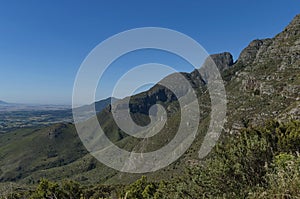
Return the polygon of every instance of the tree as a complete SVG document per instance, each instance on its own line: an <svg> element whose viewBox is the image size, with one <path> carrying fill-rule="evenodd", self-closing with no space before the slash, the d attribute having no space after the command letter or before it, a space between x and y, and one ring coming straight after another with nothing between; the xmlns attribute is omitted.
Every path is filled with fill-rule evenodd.
<svg viewBox="0 0 300 199"><path fill-rule="evenodd" d="M32 194L31 199L59 199L63 198L63 193L60 188L58 184L45 179L42 179L38 186L37 187L36 191Z"/></svg>

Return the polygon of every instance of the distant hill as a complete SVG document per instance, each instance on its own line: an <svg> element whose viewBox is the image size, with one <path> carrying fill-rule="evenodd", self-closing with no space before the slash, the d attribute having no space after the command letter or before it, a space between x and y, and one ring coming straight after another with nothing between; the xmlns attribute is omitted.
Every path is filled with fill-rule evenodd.
<svg viewBox="0 0 300 199"><path fill-rule="evenodd" d="M8 103L4 101L0 100L0 105L8 105Z"/></svg>
<svg viewBox="0 0 300 199"><path fill-rule="evenodd" d="M77 108L75 108L72 110L70 110L74 113L76 112L77 117L80 117L80 121L84 121L94 116L94 112L95 110L97 114L98 113L102 111L104 109L110 104L115 102L119 99L110 97L93 103L89 105L85 105Z"/></svg>
<svg viewBox="0 0 300 199"><path fill-rule="evenodd" d="M68 105L50 105L44 104L46 105L34 104L30 104L12 103L2 102L4 101L0 102L0 112L5 112L22 111L43 111L60 110L66 110L70 108L70 106Z"/></svg>
<svg viewBox="0 0 300 199"><path fill-rule="evenodd" d="M14 104L9 103L0 105L0 133L5 133L19 128L43 126L47 126L51 124L66 122L73 122L73 116L72 109L70 109L70 106L58 105L38 105L18 104ZM97 113L101 112L104 108L110 104L112 99L112 102L114 102L118 99L113 98L106 98L108 99L101 100L89 105L77 108L77 110L82 116L81 122L94 116L95 113L93 111L95 107Z"/></svg>
<svg viewBox="0 0 300 199"><path fill-rule="evenodd" d="M118 100L117 98L110 97L102 100L100 100L89 105L85 105L74 109L76 109L76 111L81 111L85 112L88 111L92 111L95 107L96 112L100 112L101 111L112 102L114 102Z"/></svg>

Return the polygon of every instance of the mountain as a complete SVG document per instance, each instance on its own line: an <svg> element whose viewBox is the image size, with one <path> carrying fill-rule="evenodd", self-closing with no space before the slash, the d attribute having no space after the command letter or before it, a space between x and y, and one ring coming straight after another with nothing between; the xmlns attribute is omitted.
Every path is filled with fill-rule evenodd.
<svg viewBox="0 0 300 199"><path fill-rule="evenodd" d="M221 72L227 94L227 119L222 136L232 136L242 128L249 126L258 126L271 119L285 120L291 117L299 120L300 66L300 15L297 15L291 23L280 33L273 38L252 41L241 53L238 59L235 63L230 53L222 53L211 56ZM37 129L20 129L16 131L0 135L0 181L15 181L25 183L35 183L42 177L56 180L64 178L71 178L87 184L100 182L105 183L126 183L131 182L140 177L139 173L135 175L118 172L101 164L88 154L79 139L72 124L57 124L49 127ZM180 118L180 108L176 96L168 89L160 85L155 85L149 90L131 97L130 102L131 116L135 122L141 125L147 125L150 121L148 114L150 107L157 103L165 107L167 111L168 121L160 133L148 139L133 138L120 130L113 119L110 106L105 107L97 116L108 138L118 146L127 150L133 150L139 152L146 152L155 150L168 143L175 136ZM180 159L167 167L156 172L145 174L152 180L168 179L181 174L189 164L199 161L198 151L202 143L204 134L209 125L211 109L210 99L205 78L195 71L188 73L181 73L191 84L196 91L201 106L199 129L198 135L189 149ZM167 81L173 78L177 78L177 74L172 74L161 81ZM122 106L126 99L115 101L117 106Z"/></svg>
<svg viewBox="0 0 300 199"><path fill-rule="evenodd" d="M70 106L58 105L35 105L9 104L0 106L0 134L15 130L21 127L23 128L28 127L28 128L37 127L48 126L52 124L66 122L73 122L73 116L72 109L70 109ZM90 105L80 107L75 109L78 113L82 115L81 121L84 121L94 116L94 107L97 113L101 111L112 102L118 100L114 98L108 98L103 100L98 101Z"/></svg>
<svg viewBox="0 0 300 199"><path fill-rule="evenodd" d="M297 107L299 103L300 83L300 38L300 15L297 15L291 23L280 33L273 38L269 39L257 40L252 41L242 52L237 62L232 68L236 71L230 82L226 85L227 95L229 98L229 119L227 127L234 131L244 125L245 121L249 124L256 125L261 124L266 120L273 118L278 118L292 107Z"/></svg>
<svg viewBox="0 0 300 199"><path fill-rule="evenodd" d="M7 105L8 103L4 101L0 100L0 105Z"/></svg>
<svg viewBox="0 0 300 199"><path fill-rule="evenodd" d="M115 102L119 99L116 98L110 97L93 103L89 105L85 105L77 108L75 108L72 110L67 110L70 112L76 113L77 116L79 121L84 121L94 116L94 112L95 110L97 114L98 113L100 112L110 104Z"/></svg>
<svg viewBox="0 0 300 199"><path fill-rule="evenodd" d="M86 112L93 111L95 108L96 112L100 112L106 107L110 104L113 103L119 99L111 97L110 97L102 100L100 100L95 102L89 105L85 105L74 109L76 110L74 111L79 111Z"/></svg>
<svg viewBox="0 0 300 199"><path fill-rule="evenodd" d="M221 72L222 72L228 69L234 64L233 57L229 52L223 52L225 53L215 54L214 54L210 56L213 60L220 71Z"/></svg>

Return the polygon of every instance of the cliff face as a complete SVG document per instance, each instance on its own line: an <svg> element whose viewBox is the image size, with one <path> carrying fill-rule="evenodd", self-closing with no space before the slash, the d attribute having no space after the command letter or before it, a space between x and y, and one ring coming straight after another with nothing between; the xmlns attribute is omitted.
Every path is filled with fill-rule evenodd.
<svg viewBox="0 0 300 199"><path fill-rule="evenodd" d="M222 74L226 87L228 102L228 121L226 125L227 132L233 132L238 129L248 125L258 125L271 118L282 118L285 112L285 115L290 114L296 119L298 111L295 111L295 107L298 107L300 87L300 15L297 15L291 23L280 33L273 38L252 41L241 53L235 64L231 54L227 52L209 56L212 58ZM134 113L141 112L147 115L148 108L159 101L167 106L171 103L177 100L173 93L163 87L156 85L147 92L131 97L131 107ZM203 98L209 100L209 96L204 96L206 89L206 82L196 70L191 73L182 73L190 82L198 92L200 100L203 106L209 106L209 102L204 102ZM177 78L175 74L165 78L167 79ZM177 106L175 112L179 110ZM209 112L208 109L203 112Z"/></svg>
<svg viewBox="0 0 300 199"><path fill-rule="evenodd" d="M282 113L288 113L288 108L293 110L293 117L298 117L296 113L295 108L299 102L300 82L300 15L297 15L291 23L286 27L284 31L280 33L271 39L257 40L252 41L242 52L236 64L243 69L236 72L231 81L227 86L227 94L229 98L229 117L231 121L228 125L228 128L233 129L232 126L242 126L243 120L254 124L259 124L268 119L273 118L283 118ZM234 65L233 67L238 67Z"/></svg>
<svg viewBox="0 0 300 199"><path fill-rule="evenodd" d="M228 69L234 64L233 60L233 56L228 52L223 52L225 53L215 54L214 54L210 56L213 60L218 68L221 72Z"/></svg>
<svg viewBox="0 0 300 199"><path fill-rule="evenodd" d="M178 99L176 98L184 95L187 89L182 86L179 80L182 76L186 78L190 83L193 88L197 90L200 96L206 89L206 82L197 70L195 70L189 73L172 74L160 81L163 82L172 82L172 86L180 95L176 97L172 91L158 84L153 87L149 90L131 97L130 100L130 108L133 113L140 113L147 114L150 107L158 102L166 106L167 110L171 108L167 106ZM218 54L210 55L210 57L214 62L220 71L221 72L226 70L230 68L233 64L233 58L231 54L227 52ZM119 100L117 103L119 107L126 106L122 104L127 100Z"/></svg>
<svg viewBox="0 0 300 199"><path fill-rule="evenodd" d="M300 24L300 15L297 15L293 20L281 33L277 34L274 38L270 39L256 40L252 41L241 53L238 62L242 63L245 65L261 63L270 62L270 60L281 62L289 62L286 64L295 64L296 61L299 60L299 46Z"/></svg>

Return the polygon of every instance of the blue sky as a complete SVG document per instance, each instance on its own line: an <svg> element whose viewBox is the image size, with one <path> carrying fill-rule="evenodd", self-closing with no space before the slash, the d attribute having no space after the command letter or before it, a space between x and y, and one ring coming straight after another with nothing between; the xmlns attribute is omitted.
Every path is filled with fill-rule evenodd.
<svg viewBox="0 0 300 199"><path fill-rule="evenodd" d="M218 1L214 0L200 1L167 0L163 1L155 0L149 1L133 0L123 1L119 0L95 1L34 0L18 1L12 0L0 1L0 100L4 100L9 102L51 104L71 104L73 84L80 65L89 52L102 41L115 34L129 29L149 26L170 28L186 34L200 43L210 54L227 51L233 53L235 60L241 51L252 39L271 37L280 32L300 10L300 2L296 0L238 0ZM149 57L144 60L140 58L134 61L130 60L130 55L125 62L118 65L128 69L134 63L142 63L150 61ZM106 77L108 86L110 81L119 70L115 69ZM182 63L174 59L170 64L177 64L179 69L189 71L184 65L178 66ZM110 94L104 90L97 94L97 98L104 98Z"/></svg>

